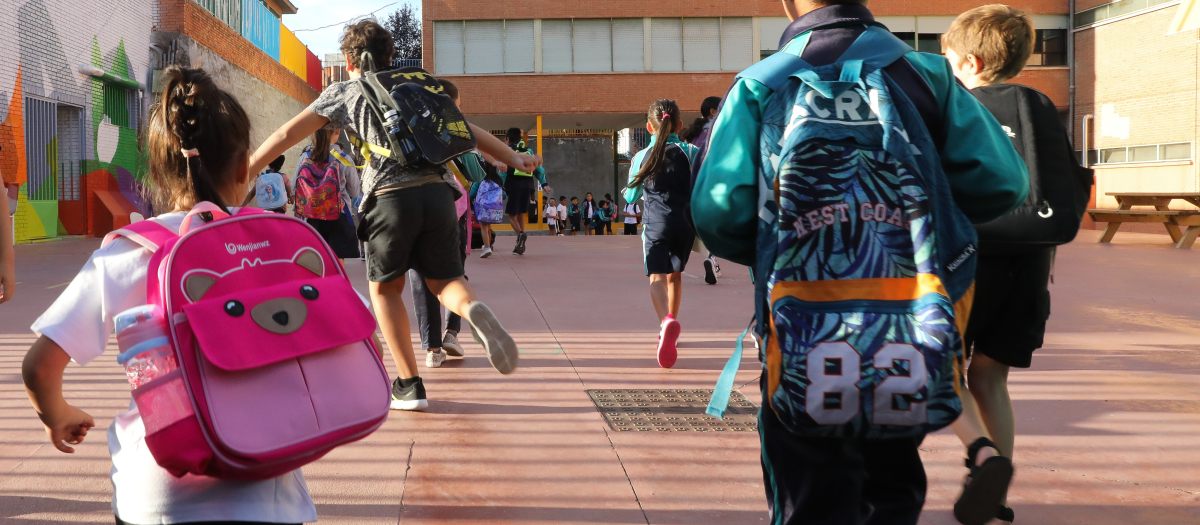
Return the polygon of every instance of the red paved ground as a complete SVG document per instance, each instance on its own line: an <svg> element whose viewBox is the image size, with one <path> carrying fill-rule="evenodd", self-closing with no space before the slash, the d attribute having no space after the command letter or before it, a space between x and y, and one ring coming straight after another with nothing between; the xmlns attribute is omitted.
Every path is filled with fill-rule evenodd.
<svg viewBox="0 0 1200 525"><path fill-rule="evenodd" d="M323 523L462 523L746 524L767 522L755 434L620 433L609 430L584 391L590 388L710 388L750 314L751 291L745 269L728 263L720 285L704 286L696 264L685 282L682 355L674 370L659 370L652 357L656 330L636 240L628 237L530 238L526 257L505 255L467 264L473 284L523 346L522 369L506 378L491 370L478 345L467 343L468 357L424 373L432 403L426 413L394 413L382 429L364 441L338 450L305 470ZM1080 241L1059 251L1050 333L1031 370L1014 372L1011 381L1018 414L1017 477L1011 498L1022 524L1200 524L1200 326L1195 301L1200 295L1200 253L1171 250L1165 236L1120 234L1112 247L1095 244L1095 232L1083 232ZM98 241L75 240L18 247L18 298L0 308L0 523L112 523L104 427L128 402L127 386L114 358L104 356L88 368L68 368L67 398L96 416L100 425L72 457L50 447L20 385L19 362L32 340L27 327L71 278ZM931 484L923 525L952 524L949 509L960 483L962 447L943 431L928 438L922 447ZM757 361L749 351L737 383L755 400ZM350 261L351 272L362 275L361 262ZM512 237L501 238L498 245L511 249Z"/></svg>

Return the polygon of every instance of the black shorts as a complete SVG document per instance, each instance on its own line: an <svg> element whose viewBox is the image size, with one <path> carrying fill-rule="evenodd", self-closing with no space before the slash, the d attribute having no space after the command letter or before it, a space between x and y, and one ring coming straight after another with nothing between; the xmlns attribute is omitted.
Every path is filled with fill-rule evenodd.
<svg viewBox="0 0 1200 525"><path fill-rule="evenodd" d="M528 212L530 201L534 191L534 178L530 176L525 176L509 175L506 180L504 190L507 195L508 199L505 212L512 217L529 213Z"/></svg>
<svg viewBox="0 0 1200 525"><path fill-rule="evenodd" d="M689 258L695 238L694 232L690 227L683 225L668 227L647 224L642 231L645 270L647 275L658 274L667 274L684 271Z"/></svg>
<svg viewBox="0 0 1200 525"><path fill-rule="evenodd" d="M637 223L633 224L625 223L624 226L624 230L623 235L637 235Z"/></svg>
<svg viewBox="0 0 1200 525"><path fill-rule="evenodd" d="M573 217L569 219L570 223L572 232L579 232L581 229L581 217Z"/></svg>
<svg viewBox="0 0 1200 525"><path fill-rule="evenodd" d="M454 201L454 191L448 184L437 182L389 192L369 197L358 230L358 238L364 242L367 256L367 278L372 282L388 282L403 277L409 269L414 269L425 278L438 280L453 279L464 275L464 266L458 251L460 246L459 223Z"/></svg>
<svg viewBox="0 0 1200 525"><path fill-rule="evenodd" d="M312 226L331 248L339 259L355 258L359 256L358 242L357 241L355 227L344 210L337 219L327 220L306 218L305 221Z"/></svg>
<svg viewBox="0 0 1200 525"><path fill-rule="evenodd" d="M1028 254L1014 255L980 255L977 268L973 305L964 340L967 352L977 351L1009 367L1028 368L1031 364L1032 353L1043 345L1046 322L1050 314L1049 277L1054 255L1054 248L1045 248Z"/></svg>

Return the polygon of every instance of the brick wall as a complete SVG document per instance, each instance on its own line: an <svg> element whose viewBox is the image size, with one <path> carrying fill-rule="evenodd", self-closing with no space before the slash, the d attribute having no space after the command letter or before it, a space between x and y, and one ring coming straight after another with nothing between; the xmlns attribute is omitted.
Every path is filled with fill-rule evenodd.
<svg viewBox="0 0 1200 525"><path fill-rule="evenodd" d="M1047 95L1055 104L1059 108L1064 110L1068 108L1069 102L1068 98L1070 81L1070 72L1068 67L1048 67L1046 68L1027 68L1019 75L1010 81L1012 83L1025 85L1038 90Z"/></svg>
<svg viewBox="0 0 1200 525"><path fill-rule="evenodd" d="M157 31L183 33L235 65L253 74L280 91L305 104L314 100L320 93L303 79L297 76L212 15L189 0L157 0L159 17Z"/></svg>

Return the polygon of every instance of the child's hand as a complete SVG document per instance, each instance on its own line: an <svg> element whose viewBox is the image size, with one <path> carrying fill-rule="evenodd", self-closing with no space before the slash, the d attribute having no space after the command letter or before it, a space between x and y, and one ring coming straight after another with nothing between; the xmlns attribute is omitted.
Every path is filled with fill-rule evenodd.
<svg viewBox="0 0 1200 525"><path fill-rule="evenodd" d="M511 159L508 165L513 167L520 171L527 172L533 172L536 168L542 164L542 157L539 155L535 155L519 153L514 151Z"/></svg>
<svg viewBox="0 0 1200 525"><path fill-rule="evenodd" d="M65 453L73 453L74 449L67 444L78 445L83 441L89 430L95 426L94 419L87 413L71 405L65 405L60 413L47 413L40 415L51 443L59 450Z"/></svg>

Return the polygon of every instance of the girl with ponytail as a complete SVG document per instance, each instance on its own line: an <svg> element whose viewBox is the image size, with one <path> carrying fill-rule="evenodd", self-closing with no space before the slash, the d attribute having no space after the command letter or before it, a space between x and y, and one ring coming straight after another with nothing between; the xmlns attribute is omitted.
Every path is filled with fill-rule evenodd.
<svg viewBox="0 0 1200 525"><path fill-rule="evenodd" d="M150 171L145 187L156 209L167 212L149 219L177 232L189 210L199 202L209 201L223 208L245 196L248 179L249 118L238 102L229 94L219 89L204 70L166 68L163 96L153 108L147 136ZM50 442L63 453L74 453L72 446L83 442L96 421L89 414L65 401L62 386L64 369L72 359L83 366L104 354L113 328L113 315L146 302L146 282L151 252L123 236L98 249L62 294L32 326L39 337L25 358L22 372L31 401L45 427ZM300 523L317 521L316 511L300 470L267 481L235 482L188 474L178 478L159 466L144 443L147 427L132 400L130 410L116 416L107 429L108 448L112 456L113 507L117 524L185 523Z"/></svg>
<svg viewBox="0 0 1200 525"><path fill-rule="evenodd" d="M643 214L643 247L646 273L650 280L650 295L658 316L660 331L657 353L658 364L665 368L672 366L677 358L676 344L681 328L677 318L682 296L682 276L695 239L695 233L690 221L691 165L699 149L681 140L677 134L683 127L678 106L675 101L663 99L653 103L648 112L647 130L653 135L649 146L636 154L631 163L629 183L623 194L625 201L631 204L644 197Z"/></svg>

